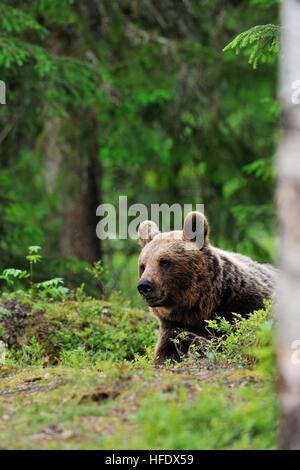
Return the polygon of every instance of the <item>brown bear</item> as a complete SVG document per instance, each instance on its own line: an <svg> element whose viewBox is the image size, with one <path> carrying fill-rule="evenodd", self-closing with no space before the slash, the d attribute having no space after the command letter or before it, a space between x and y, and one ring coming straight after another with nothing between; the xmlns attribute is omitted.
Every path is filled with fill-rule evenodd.
<svg viewBox="0 0 300 470"><path fill-rule="evenodd" d="M200 212L191 212L185 219L182 231L165 232L161 233L154 222L150 221L141 222L138 233L139 242L142 247L138 263L140 279L137 286L139 292L149 305L150 310L159 321L160 330L155 352L155 359L157 363L163 363L167 358L179 360L178 350L175 346L174 340L179 331L187 331L203 337L208 337L205 320L209 319L216 315L223 316L230 321L234 318L232 313L238 313L244 316L255 310L262 308L264 299L270 298L274 290L276 270L273 266L266 264L260 264L241 254L224 251L209 244L209 226L205 217ZM202 244L196 244L195 227L202 228Z"/></svg>

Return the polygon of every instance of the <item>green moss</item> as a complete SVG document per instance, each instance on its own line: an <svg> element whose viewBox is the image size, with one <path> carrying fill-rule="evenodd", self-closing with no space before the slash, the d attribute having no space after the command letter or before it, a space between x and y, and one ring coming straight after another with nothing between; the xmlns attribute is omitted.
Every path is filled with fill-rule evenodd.
<svg viewBox="0 0 300 470"><path fill-rule="evenodd" d="M118 304L110 303L103 301L90 300L81 302L69 301L53 303L39 303L29 305L21 300L11 300L4 303L6 309L10 310L12 314L0 320L2 331L1 339L10 346L10 358L18 362L23 361L24 364L35 364L37 354L43 364L83 365L87 363L91 364L104 359L112 359L116 361L133 359L136 354L144 354L147 348L155 343L156 323L146 311L122 307Z"/></svg>

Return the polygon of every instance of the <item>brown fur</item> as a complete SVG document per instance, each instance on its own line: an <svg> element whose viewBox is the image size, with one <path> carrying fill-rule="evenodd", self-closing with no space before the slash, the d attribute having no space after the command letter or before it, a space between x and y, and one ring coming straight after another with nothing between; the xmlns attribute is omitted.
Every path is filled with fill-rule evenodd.
<svg viewBox="0 0 300 470"><path fill-rule="evenodd" d="M139 231L140 243L143 247L139 259L140 282L148 280L154 288L149 297L145 297L152 312L159 321L160 331L155 353L155 358L158 363L164 362L167 358L179 359L173 340L179 331L186 330L205 337L208 337L205 320L218 314L232 321L232 312L246 315L255 310L263 307L263 300L272 296L276 271L271 265L260 264L243 255L227 252L211 246L208 239L209 226L205 218L199 213L191 213L187 217L182 231L178 232L160 233L154 223L148 221L141 224ZM187 222L201 221L204 232L204 242L199 248L189 234L187 227Z"/></svg>

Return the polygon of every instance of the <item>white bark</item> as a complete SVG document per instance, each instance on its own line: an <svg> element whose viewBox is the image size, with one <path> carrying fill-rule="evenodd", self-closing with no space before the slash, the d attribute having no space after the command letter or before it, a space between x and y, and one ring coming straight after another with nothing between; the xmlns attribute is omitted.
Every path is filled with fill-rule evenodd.
<svg viewBox="0 0 300 470"><path fill-rule="evenodd" d="M281 428L280 432L281 446L286 449L300 449L300 355L297 351L300 347L300 106L295 99L295 89L300 80L300 2L296 0L283 0L281 10L282 37L281 42L280 89L280 97L283 115L282 122L282 135L278 153L277 167L278 171L278 216L280 237L279 250L279 265L281 272L278 293L279 351L278 357L281 389Z"/></svg>

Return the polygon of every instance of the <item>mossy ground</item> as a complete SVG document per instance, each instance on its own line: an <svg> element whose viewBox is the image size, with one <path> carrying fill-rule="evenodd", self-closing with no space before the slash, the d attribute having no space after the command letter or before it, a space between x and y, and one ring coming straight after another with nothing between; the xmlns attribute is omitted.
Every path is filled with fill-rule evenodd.
<svg viewBox="0 0 300 470"><path fill-rule="evenodd" d="M5 449L267 449L276 447L277 411L273 376L258 360L255 364L239 359L238 363L217 356L217 361L206 358L163 367L155 367L151 359L156 332L156 324L146 311L131 309L118 302L111 303L91 300L76 302L40 303L15 299L2 303L1 337L10 346L6 362L0 368L0 448ZM12 338L12 322L18 322L17 334ZM256 343L255 348L265 353L266 345ZM252 334L257 338L264 324L262 320L258 330Z"/></svg>

